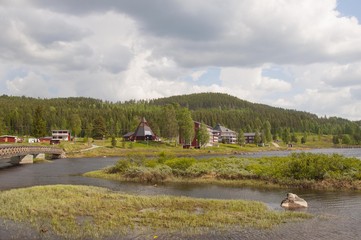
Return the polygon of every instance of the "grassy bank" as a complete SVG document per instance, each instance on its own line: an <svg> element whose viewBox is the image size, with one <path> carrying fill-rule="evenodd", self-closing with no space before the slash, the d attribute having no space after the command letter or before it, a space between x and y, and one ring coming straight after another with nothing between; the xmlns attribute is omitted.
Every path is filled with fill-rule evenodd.
<svg viewBox="0 0 361 240"><path fill-rule="evenodd" d="M184 158L170 157L163 154L157 158L151 159L144 158L140 155L131 155L125 160L118 161L116 165L112 167L94 172L86 173L85 176L105 178L123 181L148 182L150 183L169 182L181 182L214 183L232 185L258 185L318 189L346 189L361 190L361 160L354 158L347 158L336 154L332 155L304 153L295 153L285 157L242 158L228 157L205 159Z"/></svg>
<svg viewBox="0 0 361 240"><path fill-rule="evenodd" d="M102 140L82 139L78 139L74 142L64 142L59 146L66 151L68 157L87 157L110 156L126 156L130 153L135 152L148 156L156 156L162 152L169 152L177 156L193 156L210 154L221 155L265 151L288 150L319 148L331 148L336 146L332 142L332 136L324 135L320 136L311 134L305 144L301 144L299 140L291 149L285 144L279 141L276 146L270 144L264 147L260 147L253 144L247 144L242 146L235 144L223 144L221 143L215 146L199 149L183 149L181 145L177 145L173 142L156 142L148 141L128 142L124 142L120 139L117 139L117 143L115 147L112 146L111 139ZM99 147L95 148L92 148L94 145Z"/></svg>
<svg viewBox="0 0 361 240"><path fill-rule="evenodd" d="M114 156L126 156L135 152L141 155L148 156L157 156L161 153L164 152L178 156L195 156L211 154L219 155L265 151L280 150L288 149L283 147L277 148L273 146L263 147L258 147L253 144L251 145L241 146L233 144L218 144L220 145L199 149L183 149L181 145L175 145L174 143L158 142L147 142L143 141L118 143L116 147L112 147L110 140L96 140L90 144L81 142L69 143L64 142L59 146L66 151L67 157L77 158L82 157ZM93 145L97 146L96 148L92 148Z"/></svg>
<svg viewBox="0 0 361 240"><path fill-rule="evenodd" d="M209 200L180 197L156 196L149 197L145 196L136 196L118 193L102 188L84 186L57 185L53 186L43 186L4 191L0 192L0 218L31 224L38 232L50 237L55 235L71 239L96 238L100 239L110 236L116 236L138 234L144 234L149 239L164 233L190 234L204 231L221 229L225 230L233 228L245 227L258 228L269 228L285 222L298 220L311 217L308 214L297 212L280 212L270 211L264 204L257 202L229 200Z"/></svg>

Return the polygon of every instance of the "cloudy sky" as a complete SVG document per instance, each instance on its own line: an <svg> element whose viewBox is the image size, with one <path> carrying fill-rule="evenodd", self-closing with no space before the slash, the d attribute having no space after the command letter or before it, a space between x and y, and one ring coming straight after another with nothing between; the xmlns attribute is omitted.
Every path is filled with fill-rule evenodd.
<svg viewBox="0 0 361 240"><path fill-rule="evenodd" d="M357 0L175 0L0 0L0 94L46 98L59 97L82 96L114 101L122 101L132 99L147 99L199 92L223 92L250 101L285 108L311 112L321 116L335 116L361 121L361 1Z"/></svg>

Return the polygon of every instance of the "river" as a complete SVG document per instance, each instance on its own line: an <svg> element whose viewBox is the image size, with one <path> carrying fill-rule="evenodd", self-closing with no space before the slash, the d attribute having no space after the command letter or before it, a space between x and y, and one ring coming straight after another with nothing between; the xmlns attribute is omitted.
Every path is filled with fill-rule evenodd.
<svg viewBox="0 0 361 240"><path fill-rule="evenodd" d="M132 183L122 183L114 181L83 177L82 173L112 165L120 158L81 158L77 159L59 159L48 163L25 165L0 169L0 190L19 188L41 185L64 184L89 185L103 187L126 193L145 195L165 195L186 196L200 198L225 199L241 199L261 201L271 208L277 211L286 211L278 206L289 191L297 194L309 203L309 208L304 211L314 214L315 218L299 223L288 223L271 230L264 230L242 229L229 232L210 232L204 235L196 236L196 239L310 239L361 239L361 193L349 191L320 191L289 189L275 189L239 187L229 187L212 185L192 184L166 184L157 186ZM361 149L324 149L320 150L309 150L313 152L332 154L337 153L347 156L361 158ZM258 153L243 156L254 157L268 155L277 155L281 156L291 154L285 150L276 152ZM0 239L5 236L5 231L0 224Z"/></svg>

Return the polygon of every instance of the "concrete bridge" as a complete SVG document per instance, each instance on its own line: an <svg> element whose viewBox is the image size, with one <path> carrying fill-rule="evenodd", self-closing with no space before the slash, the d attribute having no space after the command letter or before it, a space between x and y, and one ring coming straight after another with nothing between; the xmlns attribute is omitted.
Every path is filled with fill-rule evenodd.
<svg viewBox="0 0 361 240"><path fill-rule="evenodd" d="M5 161L5 162L13 164L20 164L33 163L33 159L35 158L40 159L45 159L45 154L51 154L53 159L59 158L63 158L65 157L65 153L62 149L54 147L38 146L29 146L9 145L0 145L0 159Z"/></svg>

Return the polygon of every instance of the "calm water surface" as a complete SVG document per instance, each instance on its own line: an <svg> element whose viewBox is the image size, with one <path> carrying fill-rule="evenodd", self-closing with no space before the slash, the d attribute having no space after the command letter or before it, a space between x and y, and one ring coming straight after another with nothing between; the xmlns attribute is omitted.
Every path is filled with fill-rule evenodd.
<svg viewBox="0 0 361 240"><path fill-rule="evenodd" d="M191 184L169 184L156 186L131 183L121 183L114 181L83 177L79 175L85 172L95 170L114 164L119 158L82 158L78 159L65 159L55 160L49 163L26 165L0 169L0 190L4 190L41 185L64 184L89 185L103 187L126 193L148 195L171 195L218 199L238 199L255 200L263 202L274 210L285 211L278 206L288 192L296 193L310 203L306 211L316 215L314 219L305 221L301 223L290 223L271 230L258 230L246 229L229 232L210 232L204 235L195 236L196 239L313 239L361 239L361 192L327 191L315 191L307 190L285 189L246 188ZM361 149L324 149L322 150L309 150L313 152L320 152L329 154L338 153L347 156L361 158ZM276 152L258 153L249 155L253 157L268 155L287 155L291 152ZM0 226L0 239L6 235L6 230Z"/></svg>

